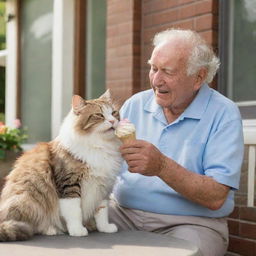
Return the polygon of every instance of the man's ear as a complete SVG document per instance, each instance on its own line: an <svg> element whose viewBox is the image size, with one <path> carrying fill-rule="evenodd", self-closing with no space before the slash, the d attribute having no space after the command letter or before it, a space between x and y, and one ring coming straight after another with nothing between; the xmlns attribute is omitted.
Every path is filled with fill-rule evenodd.
<svg viewBox="0 0 256 256"><path fill-rule="evenodd" d="M207 69L204 67L203 67L197 72L195 84L195 89L200 89L202 85L205 81L208 73Z"/></svg>
<svg viewBox="0 0 256 256"><path fill-rule="evenodd" d="M79 114L81 109L86 105L86 103L84 99L78 95L74 95L72 98L72 108L75 114L77 115Z"/></svg>

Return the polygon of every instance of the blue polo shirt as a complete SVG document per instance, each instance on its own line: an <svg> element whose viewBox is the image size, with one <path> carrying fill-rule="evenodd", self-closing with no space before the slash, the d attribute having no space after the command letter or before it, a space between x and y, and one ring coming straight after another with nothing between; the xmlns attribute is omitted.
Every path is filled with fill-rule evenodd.
<svg viewBox="0 0 256 256"><path fill-rule="evenodd" d="M234 205L234 190L239 189L240 171L243 158L243 148L244 148L241 118L237 106L230 100L211 88L206 84L204 84L193 101L181 115L178 119L169 124L167 122L162 109L155 101L154 93L152 89L138 93L126 101L121 110L121 114L122 118L128 118L136 127L136 134L137 138L150 142L156 146L162 153L171 158L184 167L193 172L211 177L219 183L224 184L232 188L229 193L226 201L220 209L214 211L202 206L187 199L175 191L159 178L155 176L150 177L139 174L130 173L125 162L123 166L121 174L114 189L114 194L121 206L141 210L163 214L217 217L221 217L226 216L232 212Z"/></svg>

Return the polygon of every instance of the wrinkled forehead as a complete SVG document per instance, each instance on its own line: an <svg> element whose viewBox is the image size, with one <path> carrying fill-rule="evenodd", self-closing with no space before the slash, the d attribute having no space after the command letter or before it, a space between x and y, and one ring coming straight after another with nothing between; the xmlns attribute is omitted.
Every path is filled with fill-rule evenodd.
<svg viewBox="0 0 256 256"><path fill-rule="evenodd" d="M149 62L151 63L159 59L166 63L170 61L181 62L186 62L189 56L189 54L191 50L191 46L186 42L176 39L174 39L159 45L154 48Z"/></svg>

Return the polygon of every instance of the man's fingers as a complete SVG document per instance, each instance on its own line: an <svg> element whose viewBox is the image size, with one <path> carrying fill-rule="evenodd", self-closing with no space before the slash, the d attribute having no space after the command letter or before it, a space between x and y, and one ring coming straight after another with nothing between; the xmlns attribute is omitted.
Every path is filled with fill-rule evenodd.
<svg viewBox="0 0 256 256"><path fill-rule="evenodd" d="M137 148L123 148L125 149L121 149L120 151L122 155L131 154L137 154L141 152L141 149Z"/></svg>
<svg viewBox="0 0 256 256"><path fill-rule="evenodd" d="M122 147L121 145L120 149L133 148L142 148L145 144L146 142L142 140L132 140L134 141L130 141L126 143L122 144Z"/></svg>

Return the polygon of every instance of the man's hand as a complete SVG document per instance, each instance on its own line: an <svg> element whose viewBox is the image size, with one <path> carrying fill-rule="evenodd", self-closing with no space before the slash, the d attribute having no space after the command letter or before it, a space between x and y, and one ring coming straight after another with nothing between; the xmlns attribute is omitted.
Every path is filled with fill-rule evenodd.
<svg viewBox="0 0 256 256"><path fill-rule="evenodd" d="M148 142L141 140L136 140L128 143L123 144L120 149L121 153L123 157L126 161L129 167L128 170L133 173L139 173L143 175L150 176L158 176L161 171L163 167L165 156L152 144Z"/></svg>

